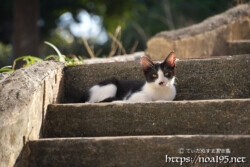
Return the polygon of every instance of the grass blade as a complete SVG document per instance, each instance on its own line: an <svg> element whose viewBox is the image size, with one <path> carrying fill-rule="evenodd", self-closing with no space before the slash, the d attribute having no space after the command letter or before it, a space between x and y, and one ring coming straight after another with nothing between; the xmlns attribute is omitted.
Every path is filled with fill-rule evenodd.
<svg viewBox="0 0 250 167"><path fill-rule="evenodd" d="M44 43L52 47L57 53L59 57L59 61L61 62L65 62L65 60L63 56L57 47L51 43L47 41L44 42Z"/></svg>

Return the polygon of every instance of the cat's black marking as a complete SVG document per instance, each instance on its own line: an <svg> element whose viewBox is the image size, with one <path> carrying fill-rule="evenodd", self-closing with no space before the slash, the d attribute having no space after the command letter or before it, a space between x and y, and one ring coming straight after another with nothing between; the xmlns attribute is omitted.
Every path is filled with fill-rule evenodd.
<svg viewBox="0 0 250 167"><path fill-rule="evenodd" d="M168 72L168 75L164 77L171 78L173 78L175 74L175 67L171 67L167 66L165 62L162 63L158 64L154 64L154 66L150 69L148 70L144 70L144 74L146 81L150 83L150 82L154 82L157 78L155 78L154 79L153 74L157 74L158 70L161 69L164 73Z"/></svg>
<svg viewBox="0 0 250 167"><path fill-rule="evenodd" d="M145 83L145 81L129 80L119 80L113 77L96 84L100 86L110 85L108 84L113 84L117 87L117 91L115 97L110 97L99 102L110 102L112 101L123 100L126 95L128 99L131 95L132 94L141 90L142 87ZM84 93L83 97L81 98L80 102L84 102L88 101L90 97L89 96L90 94L89 89L88 91Z"/></svg>

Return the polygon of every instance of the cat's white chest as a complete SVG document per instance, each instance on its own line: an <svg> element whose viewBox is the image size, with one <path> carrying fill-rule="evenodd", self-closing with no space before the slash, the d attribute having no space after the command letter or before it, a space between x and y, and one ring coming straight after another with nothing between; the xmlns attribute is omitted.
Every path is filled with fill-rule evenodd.
<svg viewBox="0 0 250 167"><path fill-rule="evenodd" d="M142 90L142 91L135 93L128 99L126 100L129 102L140 102L157 101L171 101L175 98L176 92L175 86L173 85L169 85L171 86L155 89L157 88L152 87L149 85L145 85Z"/></svg>
<svg viewBox="0 0 250 167"><path fill-rule="evenodd" d="M176 90L174 86L170 86L172 87L167 87L162 90L156 91L148 95L151 96L152 96L152 100L155 101L170 101L174 100L176 94Z"/></svg>
<svg viewBox="0 0 250 167"><path fill-rule="evenodd" d="M173 85L170 86L161 88L157 89L156 89L149 87L148 87L144 90L146 95L150 97L151 97L152 101L171 101L175 98L176 92L175 86Z"/></svg>

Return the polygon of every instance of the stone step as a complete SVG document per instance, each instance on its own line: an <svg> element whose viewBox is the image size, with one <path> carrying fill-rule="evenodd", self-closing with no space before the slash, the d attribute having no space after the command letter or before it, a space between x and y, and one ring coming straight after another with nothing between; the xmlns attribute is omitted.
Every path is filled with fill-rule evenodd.
<svg viewBox="0 0 250 167"><path fill-rule="evenodd" d="M250 59L250 54L246 55L221 57L210 59L193 59L177 61L176 87L177 91L177 95L175 100L191 100L214 99L250 98L250 74L249 76L250 67L249 63ZM95 84L111 77L115 77L119 79L141 80L145 81L141 67L139 62L128 62L126 63L122 62L120 63L110 63L86 65L82 65L66 68L64 74L65 98L64 102L77 102L81 97L85 91ZM177 59L178 55L176 55Z"/></svg>
<svg viewBox="0 0 250 167"><path fill-rule="evenodd" d="M165 54L169 52L169 50L175 50L176 54L179 55L179 58L202 58L214 56L226 55L228 50L228 46L227 41L237 39L250 39L250 3L239 5L224 12L208 18L198 24L194 24L190 26L175 30L169 31L163 31L158 33L147 41L147 51L150 56L154 58L161 59L165 59Z"/></svg>
<svg viewBox="0 0 250 167"><path fill-rule="evenodd" d="M245 54L249 54L250 52L250 40L230 40L232 41L228 41L228 47L227 54L230 55Z"/></svg>
<svg viewBox="0 0 250 167"><path fill-rule="evenodd" d="M43 137L78 137L101 136L120 136L143 135L162 135L185 134L250 134L250 128L249 124L250 120L250 99L231 99L226 100L211 100L189 101L158 102L150 103L120 103L78 104L59 104L49 105L43 130Z"/></svg>
<svg viewBox="0 0 250 167"><path fill-rule="evenodd" d="M105 137L83 138L68 138L46 139L31 141L25 146L23 156L16 162L16 167L25 167L29 166L36 167L80 167L84 166L93 167L99 166L106 167L115 167L113 166L125 167L129 166L144 167L175 166L181 166L180 159L170 159L173 157L187 157L186 162L190 156L190 161L194 163L186 163L182 162L184 166L228 166L232 167L237 165L244 166L249 166L250 150L250 135L176 135L174 136L141 136L119 137ZM231 163L237 160L239 161L236 163ZM218 163L208 162L210 161L214 161Z"/></svg>

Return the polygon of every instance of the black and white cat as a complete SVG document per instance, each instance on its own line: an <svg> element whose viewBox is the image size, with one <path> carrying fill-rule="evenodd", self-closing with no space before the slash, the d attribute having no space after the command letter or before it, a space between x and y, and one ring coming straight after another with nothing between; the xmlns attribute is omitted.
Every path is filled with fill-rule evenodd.
<svg viewBox="0 0 250 167"><path fill-rule="evenodd" d="M146 81L121 80L118 80L115 78L108 79L97 84L92 87L86 92L84 94L80 102L88 102L92 103L101 102L110 102L114 101L115 102L119 101L130 102L137 102L160 101L171 101L175 98L176 90L174 85L175 79L175 55L172 51L162 63L154 63L149 59L145 56L141 58L141 63L144 74Z"/></svg>

